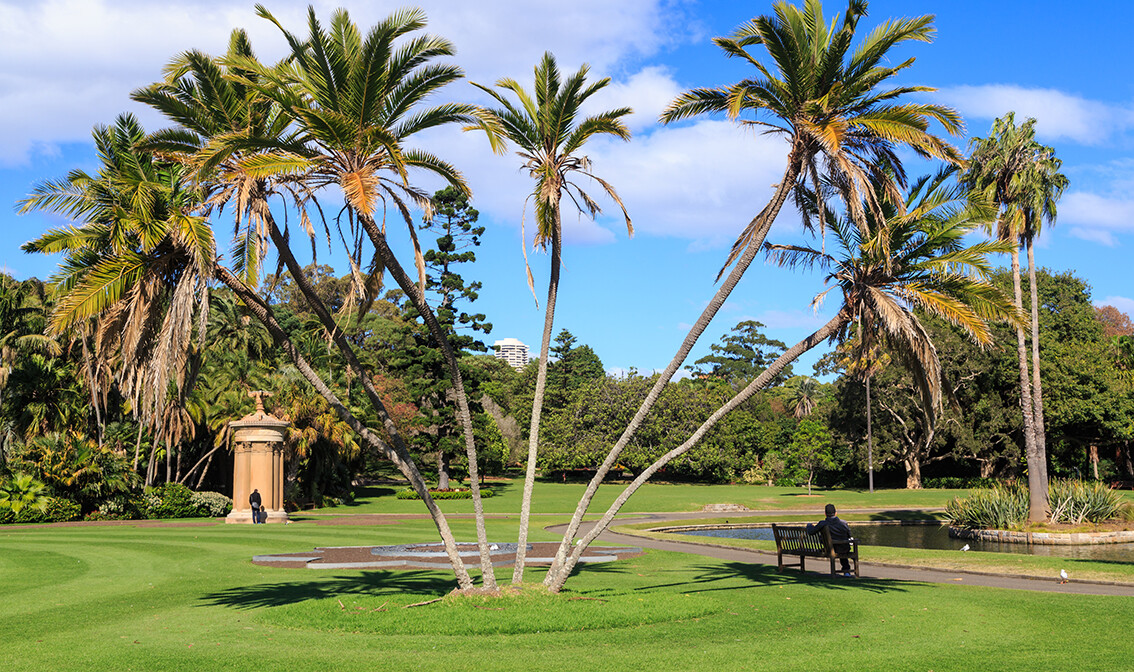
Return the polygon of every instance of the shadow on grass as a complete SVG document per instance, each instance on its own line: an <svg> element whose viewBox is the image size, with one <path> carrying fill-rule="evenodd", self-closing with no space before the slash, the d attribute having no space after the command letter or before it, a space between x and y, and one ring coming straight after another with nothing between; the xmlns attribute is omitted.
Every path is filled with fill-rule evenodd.
<svg viewBox="0 0 1134 672"><path fill-rule="evenodd" d="M378 596L388 594L410 593L422 595L424 599L445 594L456 587L455 579L431 571L373 571L356 575L332 577L315 580L282 582L229 588L201 596L199 600L207 606L223 606L238 609L247 609L278 606L311 600L317 600L348 595Z"/></svg>
<svg viewBox="0 0 1134 672"><path fill-rule="evenodd" d="M903 582L869 578L848 578L812 572L801 572L790 570L780 573L774 566L739 562L728 562L720 564L705 564L693 568L697 573L693 579L669 583L644 586L638 590L647 590L687 586L699 586L682 591L687 593L732 590L755 587L773 587L785 585L808 585L829 590L846 591L853 590L875 593L906 592Z"/></svg>
<svg viewBox="0 0 1134 672"><path fill-rule="evenodd" d="M858 515L867 515L867 520L898 520L921 521L935 521L943 523L947 522L944 517L944 513L939 511L936 512L918 509L919 510L893 510L872 512L869 514L855 514Z"/></svg>

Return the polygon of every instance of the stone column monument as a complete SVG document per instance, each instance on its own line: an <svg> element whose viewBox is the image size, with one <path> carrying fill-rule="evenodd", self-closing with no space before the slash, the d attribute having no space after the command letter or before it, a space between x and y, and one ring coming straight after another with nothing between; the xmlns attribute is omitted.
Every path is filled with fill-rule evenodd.
<svg viewBox="0 0 1134 672"><path fill-rule="evenodd" d="M280 523L289 521L284 508L283 486L284 482L284 466L283 462L285 429L291 424L265 412L262 399L271 394L265 391L248 392L256 401L256 411L229 424L234 433L233 508L226 518L226 523L252 524L252 514L249 498L254 489L259 491L267 523Z"/></svg>

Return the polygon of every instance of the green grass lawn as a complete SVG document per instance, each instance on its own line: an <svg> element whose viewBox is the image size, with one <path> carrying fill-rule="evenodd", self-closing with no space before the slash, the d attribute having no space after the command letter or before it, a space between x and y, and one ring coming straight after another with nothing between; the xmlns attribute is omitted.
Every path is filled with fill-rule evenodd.
<svg viewBox="0 0 1134 672"><path fill-rule="evenodd" d="M825 504L830 501L840 508L928 508L943 507L951 497L967 494L965 490L878 490L872 494L864 490L815 490L809 497L806 488L739 485L715 485L647 483L623 507L623 512L699 511L707 504L734 503L753 509L822 511ZM419 500L397 500L394 493L403 486L370 486L357 489L357 499L351 504L307 513L338 515L353 513L421 513L425 510ZM536 482L533 498L533 512L539 514L571 514L586 487L585 483ZM523 480L490 480L487 484L497 495L483 500L486 514L506 514L519 512ZM602 514L624 488L625 484L602 484L591 507L591 513ZM470 500L439 500L438 505L447 513L473 513Z"/></svg>
<svg viewBox="0 0 1134 672"><path fill-rule="evenodd" d="M285 570L251 565L251 555L311 550L315 546L402 543L436 538L428 520L365 527L302 522L286 526L132 527L10 527L0 529L0 668L7 670L524 670L528 669L785 670L1120 670L1132 668L1128 630L1134 619L1134 599L1053 594L953 586L776 574L773 568L657 551L614 564L583 567L560 597L531 592L499 600L453 599L407 610L403 605L443 596L455 585L450 574L430 571ZM511 521L489 521L490 537L514 538ZM472 521L458 520L453 525L460 538L472 538ZM537 528L532 540L553 540L554 536Z"/></svg>

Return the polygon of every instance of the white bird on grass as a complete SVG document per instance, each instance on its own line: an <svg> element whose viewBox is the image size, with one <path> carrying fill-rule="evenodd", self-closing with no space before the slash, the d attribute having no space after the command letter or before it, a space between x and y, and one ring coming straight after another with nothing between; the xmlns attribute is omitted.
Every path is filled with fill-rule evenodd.
<svg viewBox="0 0 1134 672"><path fill-rule="evenodd" d="M970 546L967 544L965 544L959 551L966 552L970 550Z"/></svg>
<svg viewBox="0 0 1134 672"><path fill-rule="evenodd" d="M1067 573L1064 569L1061 569L1060 572L1061 582L1059 583L1064 584L1068 582L1069 577Z"/></svg>

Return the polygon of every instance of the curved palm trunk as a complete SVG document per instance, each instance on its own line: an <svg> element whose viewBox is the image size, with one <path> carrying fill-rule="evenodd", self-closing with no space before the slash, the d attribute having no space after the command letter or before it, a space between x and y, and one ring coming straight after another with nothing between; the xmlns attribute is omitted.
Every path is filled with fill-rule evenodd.
<svg viewBox="0 0 1134 672"><path fill-rule="evenodd" d="M1045 423L1044 418L1040 365L1038 313L1038 294L1036 282L1036 274L1032 241L1029 237L1026 241L1027 256L1029 268L1030 293L1032 368L1032 378L1036 451L1041 458L1042 478L1043 483L1048 483L1046 456Z"/></svg>
<svg viewBox="0 0 1134 672"><path fill-rule="evenodd" d="M771 200L752 222L757 223L749 245L688 334L667 368L662 372L634 417L593 477L579 502L561 542L552 565L545 580L545 584L552 585L559 580L558 576L571 570L564 569L571 543L599 486L660 396L662 390L676 372L758 253L769 230L801 172L804 161L802 148L793 146L784 175Z"/></svg>
<svg viewBox="0 0 1134 672"><path fill-rule="evenodd" d="M240 297L253 315L267 327L273 338L284 350L292 360L300 372L327 401L343 421L369 445L378 449L398 467L425 504L437 528L461 590L473 589L473 583L457 551L456 544L444 515L428 492L428 488L415 464L403 447L396 445L391 448L352 414L308 363L291 342L274 317L270 308L260 297L227 269L218 265L215 270L217 277Z"/></svg>
<svg viewBox="0 0 1134 672"><path fill-rule="evenodd" d="M522 584L526 556L528 533L538 449L540 419L546 387L549 347L552 336L554 316L561 265L561 225L559 204L557 200L554 206L554 222L552 234L552 246L550 275L545 313L545 319L529 432L529 446L521 507L517 547L512 579L512 585Z"/></svg>
<svg viewBox="0 0 1134 672"><path fill-rule="evenodd" d="M655 473L671 461L689 450L723 417L773 381L786 365L794 361L801 355L829 338L850 321L848 315L842 310L821 328L786 351L761 374L746 387L711 415L684 443L670 451L649 466L626 487L603 516L573 549L570 555L557 573L553 576L549 573L550 582L546 582L551 592L559 592L562 588L582 554L601 533L606 530L626 501Z"/></svg>
<svg viewBox="0 0 1134 672"><path fill-rule="evenodd" d="M478 472L477 455L469 405L455 353L446 335L417 285L408 275L394 256L384 235L371 217L360 215L359 219L387 268L399 286L411 301L425 322L442 353L449 369L464 435L473 505L483 584L486 589L495 590L497 586L486 535ZM366 376L360 376L367 385Z"/></svg>
<svg viewBox="0 0 1134 672"><path fill-rule="evenodd" d="M1021 324L1017 324L1016 328L1020 383L1026 457L1028 472L1029 500L1029 522L1041 522L1046 520L1048 503L1047 494L1047 485L1043 478L1046 471L1036 445L1031 384L1028 373L1028 362L1024 328ZM1023 314L1022 303L1022 292L1019 261L1019 250L1014 245L1011 257L1014 295L1014 301L1018 314Z"/></svg>

